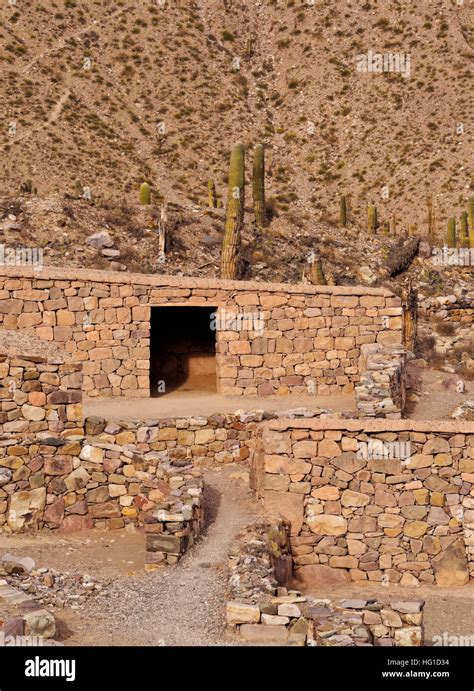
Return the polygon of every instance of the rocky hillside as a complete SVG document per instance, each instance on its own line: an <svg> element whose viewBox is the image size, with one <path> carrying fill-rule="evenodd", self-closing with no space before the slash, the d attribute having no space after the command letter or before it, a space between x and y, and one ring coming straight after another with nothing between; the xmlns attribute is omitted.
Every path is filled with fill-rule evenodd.
<svg viewBox="0 0 474 691"><path fill-rule="evenodd" d="M209 177L215 181L219 195L224 195L230 145L241 139L250 149L257 140L266 142L268 193L285 222L282 228L299 226L308 235L316 235L318 224L336 221L340 194L349 195L352 222L363 229L367 201L377 204L381 222L390 222L392 235L401 229L427 227L427 197L432 196L438 232L444 233L448 216L462 212L472 191L472 62L474 54L472 5L448 0L369 0L365 2L300 1L152 0L142 4L130 0L15 0L1 4L1 127L2 166L0 194L16 198L21 184L30 178L40 197L88 194L111 207L137 204L139 184L146 178L153 186L156 201L162 197L203 221L202 234L208 233L208 219L203 217ZM357 70L358 56L372 52L400 54L400 72L366 73Z"/></svg>

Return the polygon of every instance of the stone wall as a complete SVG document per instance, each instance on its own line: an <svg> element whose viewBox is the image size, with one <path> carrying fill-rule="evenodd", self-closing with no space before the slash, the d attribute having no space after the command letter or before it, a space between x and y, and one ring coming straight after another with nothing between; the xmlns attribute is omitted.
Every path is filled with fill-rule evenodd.
<svg viewBox="0 0 474 691"><path fill-rule="evenodd" d="M428 422L377 420L286 420L264 422L259 428L251 472L251 482L264 502L266 514L281 516L291 522L291 543L296 578L307 583L360 581L369 580L377 582L411 585L436 583L443 586L462 585L474 576L474 424L466 422Z"/></svg>
<svg viewBox="0 0 474 691"><path fill-rule="evenodd" d="M60 357L43 357L32 355L16 355L2 354L0 358L0 434L35 433L47 430L56 434L67 430L71 433L82 431L82 379L81 364L67 361Z"/></svg>
<svg viewBox="0 0 474 691"><path fill-rule="evenodd" d="M401 347L386 348L377 344L369 344L361 346L361 356L359 364L360 374L360 382L355 388L356 404L360 417L385 417L389 419L401 419L404 410L406 399L406 371L407 355L405 349Z"/></svg>
<svg viewBox="0 0 474 691"><path fill-rule="evenodd" d="M287 527L284 522L270 523L263 522L248 527L239 533L231 550L229 561L229 598L226 604L226 620L228 634L248 641L296 646L418 646L423 644L423 601L381 601L373 599L357 599L333 600L326 598L316 598L291 589L291 581L282 585L278 568L288 549Z"/></svg>
<svg viewBox="0 0 474 691"><path fill-rule="evenodd" d="M176 564L192 545L201 532L204 524L203 481L200 471L191 467L183 471L179 469L168 469L167 480L171 491L144 519L146 559L145 569L149 571L155 569L160 566Z"/></svg>
<svg viewBox="0 0 474 691"><path fill-rule="evenodd" d="M21 330L45 340L61 344L74 361L83 365L84 380L83 391L88 396L114 396L145 397L149 395L150 343L150 320L152 306L180 305L216 307L224 325L216 331L217 388L224 395L262 395L300 393L320 395L350 393L359 379L360 347L365 344L395 345L401 343L402 323L401 300L385 289L365 287L336 287L182 278L47 267L40 271L22 267L3 267L0 279L0 326L7 329ZM241 322L227 317L245 314L254 316Z"/></svg>
<svg viewBox="0 0 474 691"><path fill-rule="evenodd" d="M44 528L74 531L92 528L107 529L121 528L130 523L143 525L145 516L162 509L174 490L181 473L197 472L200 467L243 461L248 458L255 429L264 416L261 412L238 415L216 415L205 418L177 418L148 422L133 421L117 423L94 417L85 419L85 436L74 430L65 430L65 436L52 436L46 430L32 434L11 434L0 440L0 532L21 532Z"/></svg>

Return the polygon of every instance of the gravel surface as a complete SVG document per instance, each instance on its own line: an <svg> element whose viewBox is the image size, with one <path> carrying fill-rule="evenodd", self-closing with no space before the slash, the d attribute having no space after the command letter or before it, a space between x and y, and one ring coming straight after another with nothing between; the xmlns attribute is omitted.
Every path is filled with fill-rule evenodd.
<svg viewBox="0 0 474 691"><path fill-rule="evenodd" d="M63 624L63 632L66 625L71 635L66 635L63 642L67 645L179 645L204 646L224 644L224 606L227 584L227 557L232 540L240 528L256 519L255 503L247 486L231 476L243 472L234 466L228 466L221 470L213 470L206 475L205 503L207 518L207 527L204 534L176 567L165 568L140 577L123 577L117 579L104 598L90 599L77 615L83 621L66 619Z"/></svg>

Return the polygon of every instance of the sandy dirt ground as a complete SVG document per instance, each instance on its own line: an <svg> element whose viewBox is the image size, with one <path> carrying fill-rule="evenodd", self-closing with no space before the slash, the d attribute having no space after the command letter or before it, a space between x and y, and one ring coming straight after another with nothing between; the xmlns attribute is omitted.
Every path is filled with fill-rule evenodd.
<svg viewBox="0 0 474 691"><path fill-rule="evenodd" d="M474 381L467 381L457 375L434 369L417 367L408 365L408 380L411 385L408 395L405 417L418 420L451 419L452 412L463 402L474 398ZM465 386L465 393L457 393L453 388L453 383L459 379L463 379ZM410 400L410 394L415 394L418 400Z"/></svg>
<svg viewBox="0 0 474 691"><path fill-rule="evenodd" d="M227 397L214 393L197 391L193 392L174 391L160 397L140 399L118 398L97 400L89 399L84 402L84 411L86 416L96 415L110 419L155 419L178 416L204 416L219 413L234 413L238 410L250 412L257 410L264 410L270 412L278 412L298 408L307 408L311 410L322 408L336 412L341 412L347 410L355 411L355 400L353 396L300 396L250 397L246 396L238 397Z"/></svg>

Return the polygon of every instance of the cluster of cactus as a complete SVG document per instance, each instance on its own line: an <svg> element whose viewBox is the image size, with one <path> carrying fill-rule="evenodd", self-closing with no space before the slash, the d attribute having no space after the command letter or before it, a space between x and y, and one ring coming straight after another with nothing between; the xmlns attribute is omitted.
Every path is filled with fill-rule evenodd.
<svg viewBox="0 0 474 691"><path fill-rule="evenodd" d="M348 208L347 199L345 195L344 195L340 197L340 225L343 227L347 227Z"/></svg>
<svg viewBox="0 0 474 691"><path fill-rule="evenodd" d="M367 228L369 233L375 233L378 226L377 213L377 207L373 204L369 204L367 210Z"/></svg>
<svg viewBox="0 0 474 691"><path fill-rule="evenodd" d="M244 218L245 188L245 147L241 142L234 146L231 152L225 226L221 258L221 276L225 279L236 279L238 272L238 262L240 246L240 239Z"/></svg>
<svg viewBox="0 0 474 691"><path fill-rule="evenodd" d="M260 229L264 227L266 222L265 205L265 153L263 144L257 144L254 154L253 175L253 203L256 227Z"/></svg>
<svg viewBox="0 0 474 691"><path fill-rule="evenodd" d="M459 231L458 231L455 217L448 218L446 244L450 248L474 248L474 197L471 197L468 202L468 211L462 211L460 218Z"/></svg>

